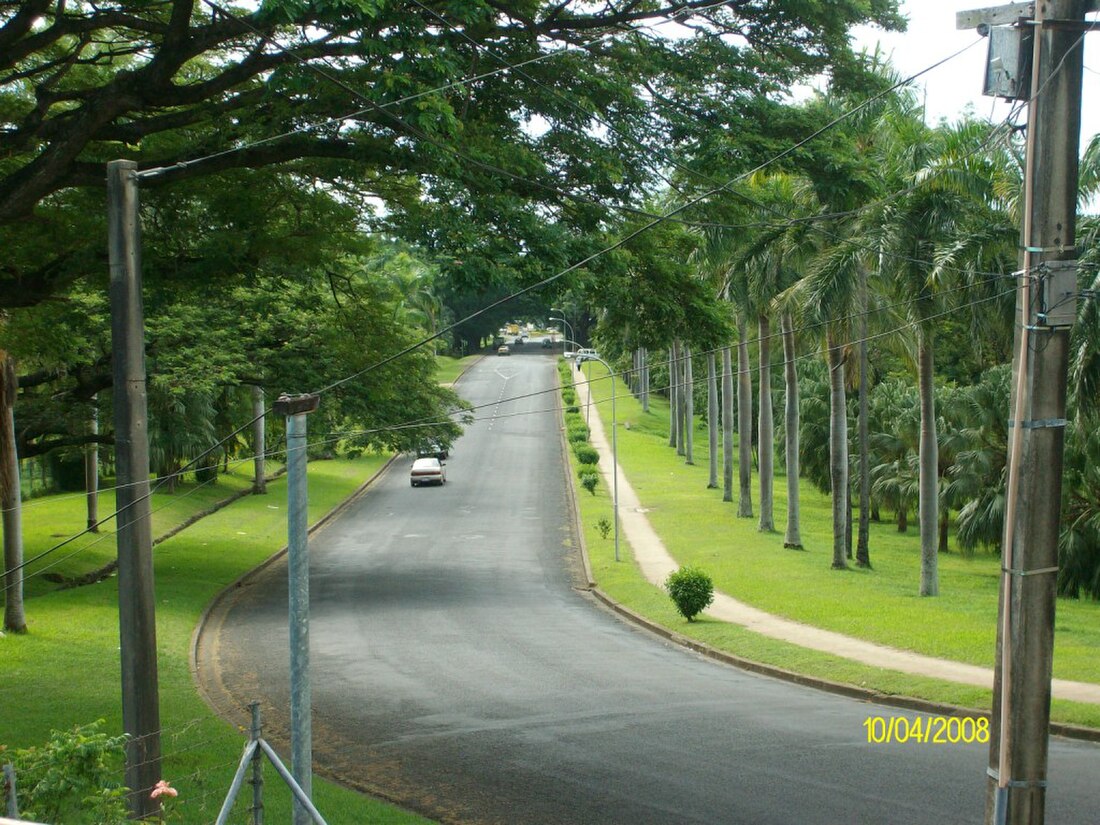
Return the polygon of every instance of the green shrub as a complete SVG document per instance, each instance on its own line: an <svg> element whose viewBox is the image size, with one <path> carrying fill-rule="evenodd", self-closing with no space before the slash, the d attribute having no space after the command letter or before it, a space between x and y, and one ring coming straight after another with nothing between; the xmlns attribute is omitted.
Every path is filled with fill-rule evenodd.
<svg viewBox="0 0 1100 825"><path fill-rule="evenodd" d="M566 407L566 413L579 413L579 407L575 405L571 405Z"/></svg>
<svg viewBox="0 0 1100 825"><path fill-rule="evenodd" d="M605 516L601 516L597 522L596 526L600 534L603 539L608 539L612 530L613 526L610 520Z"/></svg>
<svg viewBox="0 0 1100 825"><path fill-rule="evenodd" d="M599 474L590 470L582 470L579 475L581 485L594 496L596 488L599 482Z"/></svg>
<svg viewBox="0 0 1100 825"><path fill-rule="evenodd" d="M570 405L574 405L576 402L576 392L571 388L562 389L562 399L565 404Z"/></svg>
<svg viewBox="0 0 1100 825"><path fill-rule="evenodd" d="M599 458L599 454L597 450L589 444L582 442L573 442L573 451L578 461L583 465L594 465L598 463Z"/></svg>
<svg viewBox="0 0 1100 825"><path fill-rule="evenodd" d="M91 823L97 825L122 825L128 821L125 788L118 779L122 776L126 735L111 737L100 731L104 720L63 732L53 731L46 745L16 751L14 761L20 817L41 822Z"/></svg>
<svg viewBox="0 0 1100 825"><path fill-rule="evenodd" d="M714 598L713 582L707 574L698 568L682 567L666 578L665 587L680 614L684 616L689 622L693 621L695 616L711 604Z"/></svg>
<svg viewBox="0 0 1100 825"><path fill-rule="evenodd" d="M567 439L571 442L587 442L589 435L589 429L583 424L582 424L567 428Z"/></svg>

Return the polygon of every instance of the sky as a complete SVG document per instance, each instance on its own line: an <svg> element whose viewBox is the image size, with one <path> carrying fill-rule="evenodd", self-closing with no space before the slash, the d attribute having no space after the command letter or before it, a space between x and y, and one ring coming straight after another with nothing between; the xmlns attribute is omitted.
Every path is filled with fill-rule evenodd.
<svg viewBox="0 0 1100 825"><path fill-rule="evenodd" d="M942 116L954 121L970 104L978 116L1000 121L1008 115L1011 103L981 95L989 40L978 36L975 30L956 30L956 12L998 5L990 0L901 0L900 10L909 20L908 31L900 34L869 27L860 27L854 31L856 46L873 49L877 42L900 74L907 77L968 46L974 44L962 54L920 78L916 84L924 89L928 122L934 123ZM1082 151L1092 136L1100 132L1100 48L1100 20L1098 30L1085 36L1085 67L1082 100Z"/></svg>

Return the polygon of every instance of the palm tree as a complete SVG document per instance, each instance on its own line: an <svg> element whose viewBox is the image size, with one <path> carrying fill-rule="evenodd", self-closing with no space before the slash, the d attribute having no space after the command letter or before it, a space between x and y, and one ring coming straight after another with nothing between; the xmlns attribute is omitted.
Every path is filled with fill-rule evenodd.
<svg viewBox="0 0 1100 825"><path fill-rule="evenodd" d="M934 377L935 329L932 319L951 303L945 299L945 287L955 285L963 276L953 262L966 254L963 250L975 250L974 229L989 218L989 204L996 200L982 144L988 137L988 127L971 122L928 128L914 109L899 104L884 117L876 137L876 152L890 195L871 211L870 221L880 230L883 253L882 278L896 297L907 301L907 317L914 331L921 418L919 460L921 556L920 595L938 595L939 472ZM951 260L950 265L936 265L936 260Z"/></svg>

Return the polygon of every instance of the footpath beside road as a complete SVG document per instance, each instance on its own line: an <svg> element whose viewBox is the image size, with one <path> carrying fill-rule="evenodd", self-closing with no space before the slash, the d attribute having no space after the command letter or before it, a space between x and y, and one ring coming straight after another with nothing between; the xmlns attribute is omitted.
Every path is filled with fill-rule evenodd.
<svg viewBox="0 0 1100 825"><path fill-rule="evenodd" d="M870 642L775 616L716 591L713 605L705 613L710 617L742 626L760 634L800 646L850 659L867 665L992 689L993 673L992 669L927 656ZM662 586L668 575L680 566L667 550L645 514L645 508L619 467L618 480L620 531L630 547L644 577L652 584ZM1100 704L1100 685L1054 678L1052 687L1054 698ZM590 416L590 440L603 456L611 456L611 446L600 418L598 414ZM598 468L608 489L613 489L611 461L602 461ZM589 402L589 386L580 380L576 385L578 401L582 406Z"/></svg>

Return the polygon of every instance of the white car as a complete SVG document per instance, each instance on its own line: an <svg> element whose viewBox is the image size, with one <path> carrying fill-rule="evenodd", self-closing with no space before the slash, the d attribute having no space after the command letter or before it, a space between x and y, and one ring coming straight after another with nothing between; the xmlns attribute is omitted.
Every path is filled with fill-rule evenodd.
<svg viewBox="0 0 1100 825"><path fill-rule="evenodd" d="M437 458L429 457L415 459L410 474L410 481L412 488L426 484L435 484L442 485L446 483L444 464Z"/></svg>
<svg viewBox="0 0 1100 825"><path fill-rule="evenodd" d="M576 363L580 364L587 360L598 360L599 358L598 352L593 349L587 348L582 348L575 353Z"/></svg>

